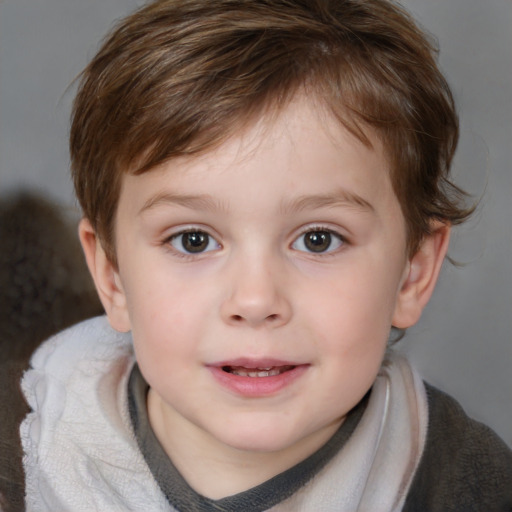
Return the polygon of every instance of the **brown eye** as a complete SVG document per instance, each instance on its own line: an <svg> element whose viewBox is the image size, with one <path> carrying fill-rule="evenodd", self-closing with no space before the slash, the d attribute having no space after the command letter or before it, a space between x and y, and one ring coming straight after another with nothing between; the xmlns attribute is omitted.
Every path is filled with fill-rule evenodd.
<svg viewBox="0 0 512 512"><path fill-rule="evenodd" d="M218 248L219 244L207 233L203 231L188 231L179 233L171 238L170 243L177 251L184 253L193 254L207 252Z"/></svg>
<svg viewBox="0 0 512 512"><path fill-rule="evenodd" d="M321 253L330 252L340 247L344 241L340 235L328 230L312 230L304 233L296 239L291 248L301 251L313 253Z"/></svg>
<svg viewBox="0 0 512 512"><path fill-rule="evenodd" d="M313 252L323 252L330 248L331 242L331 234L326 231L313 231L305 234L304 239L304 243L307 249Z"/></svg>

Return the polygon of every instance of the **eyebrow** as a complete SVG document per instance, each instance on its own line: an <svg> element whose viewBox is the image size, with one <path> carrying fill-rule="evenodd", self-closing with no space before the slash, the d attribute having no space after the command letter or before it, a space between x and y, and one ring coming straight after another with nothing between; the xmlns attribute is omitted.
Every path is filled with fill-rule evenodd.
<svg viewBox="0 0 512 512"><path fill-rule="evenodd" d="M342 189L330 194L304 195L287 202L283 202L281 209L281 213L297 213L306 210L311 209L335 207L348 207L371 213L375 211L374 206L359 195ZM228 211L224 204L219 201L212 196L207 194L195 195L185 195L162 192L154 196L147 200L139 211L139 216L145 212L161 205L179 205L190 209L214 212L223 211Z"/></svg>
<svg viewBox="0 0 512 512"><path fill-rule="evenodd" d="M162 192L154 196L147 200L139 211L139 216L145 212L161 205L179 205L190 209L208 211L212 212L221 210L225 210L224 205L213 197L205 194L197 195L185 195Z"/></svg>
<svg viewBox="0 0 512 512"><path fill-rule="evenodd" d="M374 213L375 209L372 204L357 194L344 189L340 189L332 193L315 195L304 195L294 199L282 205L282 211L294 213L310 209L337 207L339 206L353 208L365 212Z"/></svg>

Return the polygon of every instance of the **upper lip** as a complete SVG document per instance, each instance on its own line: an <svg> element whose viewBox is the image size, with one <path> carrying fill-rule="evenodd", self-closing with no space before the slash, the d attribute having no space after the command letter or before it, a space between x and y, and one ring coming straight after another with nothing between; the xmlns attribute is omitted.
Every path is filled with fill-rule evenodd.
<svg viewBox="0 0 512 512"><path fill-rule="evenodd" d="M288 366L298 366L302 364L295 361L284 360L272 358L250 358L242 357L218 362L207 365L213 367L237 367L249 369L261 369Z"/></svg>

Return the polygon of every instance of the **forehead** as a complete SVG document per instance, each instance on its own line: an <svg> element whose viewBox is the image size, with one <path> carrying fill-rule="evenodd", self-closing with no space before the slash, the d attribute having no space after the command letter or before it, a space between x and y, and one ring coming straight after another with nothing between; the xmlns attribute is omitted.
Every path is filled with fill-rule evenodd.
<svg viewBox="0 0 512 512"><path fill-rule="evenodd" d="M352 205L369 208L384 207L383 203L396 201L390 182L388 163L382 144L378 137L368 131L366 143L349 131L322 105L299 95L282 110L271 110L249 124L240 132L215 148L198 155L174 158L140 175L124 175L120 201L145 210L164 203L166 197L200 195L220 204L227 201L235 201L234 196L254 196L255 202L247 202L247 206L259 203L265 207L270 194L274 198L279 192L281 208L287 203L312 206L315 201L304 200L307 195L315 196L317 205L335 195Z"/></svg>

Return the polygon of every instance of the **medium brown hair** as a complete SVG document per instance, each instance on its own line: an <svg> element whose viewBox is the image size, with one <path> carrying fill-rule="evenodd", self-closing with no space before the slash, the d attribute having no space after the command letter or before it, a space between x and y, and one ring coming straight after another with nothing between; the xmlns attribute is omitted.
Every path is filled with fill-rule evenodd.
<svg viewBox="0 0 512 512"><path fill-rule="evenodd" d="M458 139L458 121L451 92L436 64L436 47L405 11L394 2L379 0L162 0L148 4L118 24L83 73L74 106L70 140L72 170L76 193L85 216L90 220L111 261L115 263L114 223L123 172L143 173L173 157L197 154L220 144L257 115L284 107L300 89L323 103L352 132L369 145L368 127L382 140L388 156L392 183L406 220L409 251L414 251L435 220L455 224L463 221L471 211L462 206L463 192L449 180L449 169Z"/></svg>

